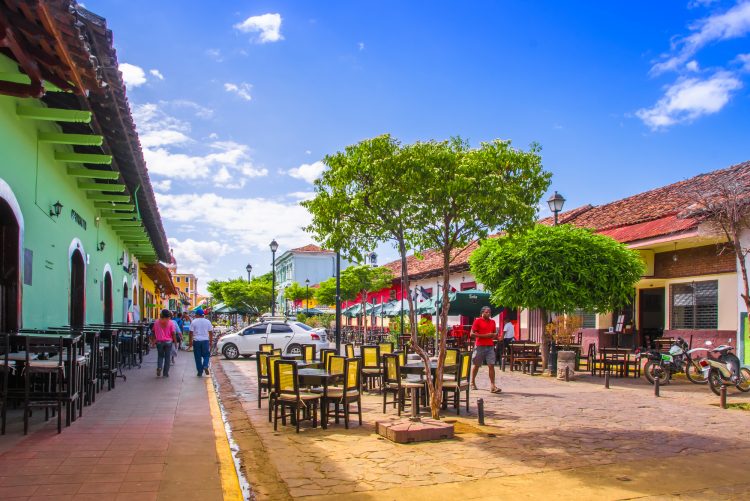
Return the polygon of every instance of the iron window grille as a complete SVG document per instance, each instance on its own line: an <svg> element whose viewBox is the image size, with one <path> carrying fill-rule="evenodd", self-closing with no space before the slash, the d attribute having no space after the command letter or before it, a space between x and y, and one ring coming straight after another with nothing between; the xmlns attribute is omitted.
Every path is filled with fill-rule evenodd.
<svg viewBox="0 0 750 501"><path fill-rule="evenodd" d="M718 329L718 280L705 281L670 285L671 319L671 329Z"/></svg>

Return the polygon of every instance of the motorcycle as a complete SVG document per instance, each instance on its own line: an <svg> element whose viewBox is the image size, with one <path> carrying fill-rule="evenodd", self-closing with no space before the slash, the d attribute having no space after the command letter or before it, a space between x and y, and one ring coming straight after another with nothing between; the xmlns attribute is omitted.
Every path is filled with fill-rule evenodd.
<svg viewBox="0 0 750 501"><path fill-rule="evenodd" d="M721 386L733 386L742 392L746 392L750 391L750 369L741 366L739 358L732 352L733 347L728 345L721 345L709 351L718 354L717 358L706 357L699 362L703 369L703 373L709 383L710 388L716 395L720 395ZM710 346L712 341L707 341L706 344Z"/></svg>
<svg viewBox="0 0 750 501"><path fill-rule="evenodd" d="M673 374L680 373L685 373L689 381L695 384L705 384L708 382L704 374L703 368L692 355L698 351L707 349L699 348L688 350L689 346L682 337L678 337L670 348L668 353L662 353L657 350L650 350L644 354L648 361L644 366L644 375L648 382L654 384L655 377L659 377L660 382L669 382Z"/></svg>

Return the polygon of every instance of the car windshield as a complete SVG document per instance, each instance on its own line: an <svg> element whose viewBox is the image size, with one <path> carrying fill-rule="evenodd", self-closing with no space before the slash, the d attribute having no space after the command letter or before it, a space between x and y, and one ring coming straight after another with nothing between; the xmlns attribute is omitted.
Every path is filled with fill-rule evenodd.
<svg viewBox="0 0 750 501"><path fill-rule="evenodd" d="M306 331L309 331L313 328L301 322L295 322L295 326L296 325Z"/></svg>

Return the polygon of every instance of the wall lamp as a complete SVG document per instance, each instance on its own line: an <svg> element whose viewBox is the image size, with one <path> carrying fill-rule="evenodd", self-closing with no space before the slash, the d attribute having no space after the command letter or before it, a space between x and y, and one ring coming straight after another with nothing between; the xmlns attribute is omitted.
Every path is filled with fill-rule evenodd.
<svg viewBox="0 0 750 501"><path fill-rule="evenodd" d="M63 206L59 200L56 203L50 207L49 214L50 216L59 217L61 213Z"/></svg>
<svg viewBox="0 0 750 501"><path fill-rule="evenodd" d="M105 247L105 243L106 242L102 241L98 243L96 248L98 252L99 251L104 251Z"/></svg>

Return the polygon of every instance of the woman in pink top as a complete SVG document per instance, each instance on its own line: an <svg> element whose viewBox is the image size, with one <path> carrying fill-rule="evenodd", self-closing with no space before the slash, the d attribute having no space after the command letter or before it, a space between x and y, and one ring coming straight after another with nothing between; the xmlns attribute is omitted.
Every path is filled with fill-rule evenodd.
<svg viewBox="0 0 750 501"><path fill-rule="evenodd" d="M171 350L173 345L176 341L175 326L171 319L172 313L167 309L163 309L160 314L160 318L155 322L153 327L158 355L157 366L157 377L162 376L162 367L163 367L163 377L169 377L169 373Z"/></svg>

